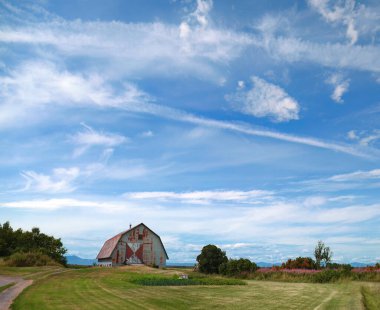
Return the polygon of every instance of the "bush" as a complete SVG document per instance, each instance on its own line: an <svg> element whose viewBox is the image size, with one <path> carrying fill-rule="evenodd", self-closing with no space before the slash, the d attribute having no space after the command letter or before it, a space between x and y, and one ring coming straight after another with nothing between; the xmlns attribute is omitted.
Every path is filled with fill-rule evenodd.
<svg viewBox="0 0 380 310"><path fill-rule="evenodd" d="M198 265L198 270L203 273L219 273L219 266L224 263L228 261L225 252L216 246L211 244L209 245L205 246L202 248L201 255L200 253L197 257Z"/></svg>
<svg viewBox="0 0 380 310"><path fill-rule="evenodd" d="M281 268L286 269L316 269L317 267L316 263L312 258L308 257L298 257L295 259L288 259L288 261L287 262L282 264L281 267Z"/></svg>
<svg viewBox="0 0 380 310"><path fill-rule="evenodd" d="M48 256L39 252L18 252L13 254L5 259L5 263L7 266L14 267L22 267L43 266L50 266L54 265L55 266L59 265L58 263Z"/></svg>
<svg viewBox="0 0 380 310"><path fill-rule="evenodd" d="M354 268L349 264L344 264L332 263L328 263L326 266L326 268L331 269L340 270L349 271L350 271Z"/></svg>
<svg viewBox="0 0 380 310"><path fill-rule="evenodd" d="M336 281L342 279L342 275L343 276L345 275L341 272L337 270L331 270L327 269L313 275L312 280L313 282L320 283L327 283Z"/></svg>
<svg viewBox="0 0 380 310"><path fill-rule="evenodd" d="M219 273L230 276L245 275L246 275L257 270L258 268L256 264L247 259L246 259L241 258L237 260L233 259L228 260L228 262L222 263L219 268Z"/></svg>

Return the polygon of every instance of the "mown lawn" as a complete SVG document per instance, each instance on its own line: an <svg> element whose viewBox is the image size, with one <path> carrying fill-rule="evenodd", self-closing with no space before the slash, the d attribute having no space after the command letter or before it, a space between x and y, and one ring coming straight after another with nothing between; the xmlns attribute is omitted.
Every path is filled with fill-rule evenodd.
<svg viewBox="0 0 380 310"><path fill-rule="evenodd" d="M217 285L219 280L210 279L211 285L170 286L149 286L141 285L154 279L162 281L166 278L171 281L178 270L160 270L143 267L123 267L114 269L100 268L76 269L41 277L35 272L35 282L18 297L13 305L13 309L120 309L239 309L377 309L380 301L380 283L366 282L350 282L334 284L291 283L247 280L245 285Z"/></svg>

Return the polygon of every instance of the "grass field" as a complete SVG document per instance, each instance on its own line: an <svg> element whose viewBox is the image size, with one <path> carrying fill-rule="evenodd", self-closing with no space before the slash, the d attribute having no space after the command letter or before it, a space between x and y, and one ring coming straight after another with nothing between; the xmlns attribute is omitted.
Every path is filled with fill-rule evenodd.
<svg viewBox="0 0 380 310"><path fill-rule="evenodd" d="M27 269L17 268L0 268L0 274L15 274L34 279L34 284L26 289L16 300L13 305L13 309L120 309L262 309L380 309L380 282L358 282L354 281L330 284L292 283L248 280L243 282L244 285L217 285L235 283L221 283L218 277L205 278L203 285L177 286L174 281L174 286L150 286L148 282L154 279L165 284L165 278L170 285L180 269L170 269L164 270L145 267L122 267L120 268L96 268L74 269L46 268L31 268ZM235 284L241 284L241 279ZM196 278L197 274L190 274Z"/></svg>

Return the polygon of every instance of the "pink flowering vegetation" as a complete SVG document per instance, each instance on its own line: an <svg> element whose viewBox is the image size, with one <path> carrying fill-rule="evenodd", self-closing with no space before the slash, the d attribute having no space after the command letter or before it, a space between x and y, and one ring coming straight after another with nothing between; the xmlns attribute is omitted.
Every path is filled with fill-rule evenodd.
<svg viewBox="0 0 380 310"><path fill-rule="evenodd" d="M352 272L357 273L372 273L370 272L380 273L380 268L379 264L374 265L376 266L370 266L358 268L354 268L353 267Z"/></svg>
<svg viewBox="0 0 380 310"><path fill-rule="evenodd" d="M257 270L258 273L262 273L279 272L285 273L304 274L312 274L317 273L322 271L323 270L309 269L302 269L298 268L292 269L288 269L274 266L274 267L265 268L261 268Z"/></svg>

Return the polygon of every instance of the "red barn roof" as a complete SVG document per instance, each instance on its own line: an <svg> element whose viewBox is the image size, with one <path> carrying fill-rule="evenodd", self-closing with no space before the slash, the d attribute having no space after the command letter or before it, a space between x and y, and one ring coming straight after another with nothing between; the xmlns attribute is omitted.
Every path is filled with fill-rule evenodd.
<svg viewBox="0 0 380 310"><path fill-rule="evenodd" d="M123 235L136 228L141 225L143 225L151 232L158 237L159 240L164 250L167 259L169 259L165 248L160 237L144 224L142 223L141 223L137 225L123 232L122 232L107 240L104 244L97 256L96 259L103 259L110 258L112 255L113 250L114 250L117 244Z"/></svg>

